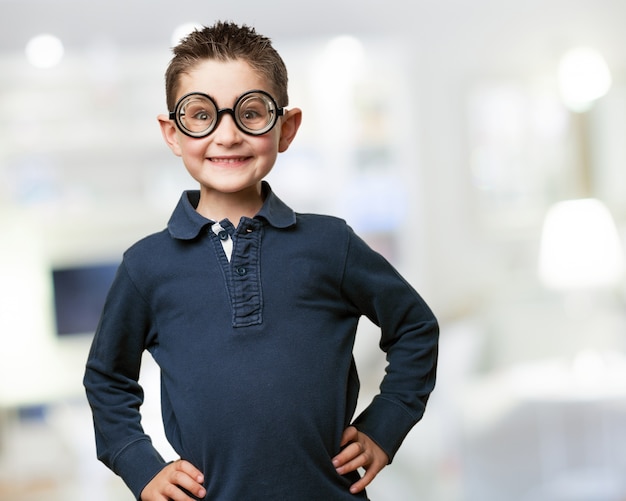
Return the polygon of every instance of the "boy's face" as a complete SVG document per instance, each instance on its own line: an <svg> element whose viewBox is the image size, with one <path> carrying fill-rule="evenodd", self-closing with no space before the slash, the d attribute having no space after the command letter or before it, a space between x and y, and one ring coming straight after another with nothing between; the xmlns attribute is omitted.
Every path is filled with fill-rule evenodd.
<svg viewBox="0 0 626 501"><path fill-rule="evenodd" d="M217 126L208 136L201 138L189 137L179 131L174 122L164 115L158 117L164 137L168 145L176 155L181 157L190 175L199 182L204 192L213 192L240 194L248 192L258 194L261 181L272 169L278 153L286 150L294 137L300 122L301 112L297 109L291 109L282 116L271 130L261 136L252 136L239 130L230 114L223 113ZM232 108L238 97L250 90L262 90L272 94L271 85L244 61L228 61L204 60L180 77L177 100L187 93L198 92L207 94L213 98L219 109Z"/></svg>

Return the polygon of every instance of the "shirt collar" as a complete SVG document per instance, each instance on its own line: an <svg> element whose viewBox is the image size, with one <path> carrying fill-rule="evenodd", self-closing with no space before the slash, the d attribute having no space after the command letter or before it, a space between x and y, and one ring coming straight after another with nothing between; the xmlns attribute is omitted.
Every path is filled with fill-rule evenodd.
<svg viewBox="0 0 626 501"><path fill-rule="evenodd" d="M168 223L168 231L173 238L187 240L196 238L202 229L213 222L199 214L196 210L200 197L200 192L196 190L190 190L183 193ZM287 228L296 224L295 212L276 196L268 183L264 181L262 187L265 200L263 205L259 212L255 215L255 219L263 219L276 228Z"/></svg>

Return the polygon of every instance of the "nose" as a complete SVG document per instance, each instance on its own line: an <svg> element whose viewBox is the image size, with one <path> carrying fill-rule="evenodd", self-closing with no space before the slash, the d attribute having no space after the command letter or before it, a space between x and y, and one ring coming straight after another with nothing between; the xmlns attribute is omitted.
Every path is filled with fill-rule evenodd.
<svg viewBox="0 0 626 501"><path fill-rule="evenodd" d="M215 141L221 144L235 144L241 140L241 133L235 122L233 110L229 109L224 109L218 111L218 119L214 130L212 133L214 141Z"/></svg>

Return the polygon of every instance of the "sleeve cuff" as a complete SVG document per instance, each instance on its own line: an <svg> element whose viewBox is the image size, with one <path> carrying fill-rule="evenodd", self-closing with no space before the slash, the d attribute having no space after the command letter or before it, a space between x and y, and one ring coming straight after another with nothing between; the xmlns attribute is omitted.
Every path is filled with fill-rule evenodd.
<svg viewBox="0 0 626 501"><path fill-rule="evenodd" d="M142 491L152 478L167 464L161 456L156 450L149 439L145 438L134 442L123 449L115 459L112 465L112 469L116 474L120 476L132 492L138 501Z"/></svg>
<svg viewBox="0 0 626 501"><path fill-rule="evenodd" d="M421 419L423 412L416 416L398 404L379 395L375 397L371 404L357 417L353 424L358 430L365 434L373 440L388 454L390 464L406 436L415 424Z"/></svg>

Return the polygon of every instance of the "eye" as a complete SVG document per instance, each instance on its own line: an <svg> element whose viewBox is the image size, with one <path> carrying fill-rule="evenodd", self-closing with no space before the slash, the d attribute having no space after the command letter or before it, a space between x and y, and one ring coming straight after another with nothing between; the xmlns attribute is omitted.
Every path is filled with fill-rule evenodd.
<svg viewBox="0 0 626 501"><path fill-rule="evenodd" d="M192 116L193 119L198 120L204 121L209 120L209 113L205 110L199 110L201 111L196 111Z"/></svg>
<svg viewBox="0 0 626 501"><path fill-rule="evenodd" d="M260 112L255 109L250 108L245 110L242 114L242 118L245 120L249 121L250 120L254 120L259 118L263 115Z"/></svg>
<svg viewBox="0 0 626 501"><path fill-rule="evenodd" d="M181 115L185 116L187 121L192 121L196 123L207 122L214 120L215 114L215 110L212 102L202 97L192 96L181 106Z"/></svg>
<svg viewBox="0 0 626 501"><path fill-rule="evenodd" d="M249 125L264 124L268 119L270 112L266 103L258 98L253 97L245 101L239 108L239 116L241 121Z"/></svg>

